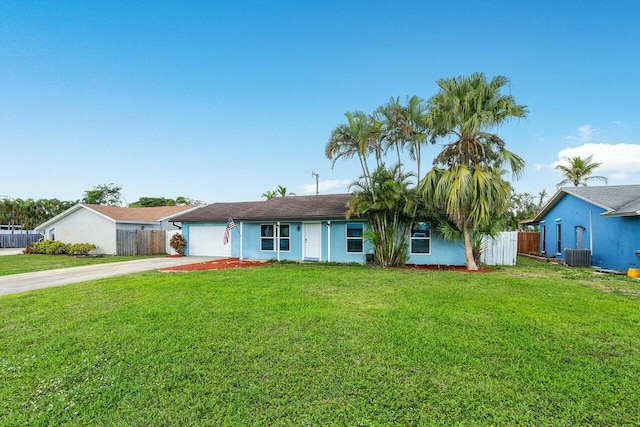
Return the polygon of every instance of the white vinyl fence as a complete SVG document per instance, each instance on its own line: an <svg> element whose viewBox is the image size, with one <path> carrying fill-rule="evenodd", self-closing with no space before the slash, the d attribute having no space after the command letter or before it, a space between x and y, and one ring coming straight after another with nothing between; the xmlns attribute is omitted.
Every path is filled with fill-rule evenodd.
<svg viewBox="0 0 640 427"><path fill-rule="evenodd" d="M493 238L486 236L482 239L481 262L485 265L499 265L514 266L516 263L518 240L518 231L512 231L508 232L503 232Z"/></svg>

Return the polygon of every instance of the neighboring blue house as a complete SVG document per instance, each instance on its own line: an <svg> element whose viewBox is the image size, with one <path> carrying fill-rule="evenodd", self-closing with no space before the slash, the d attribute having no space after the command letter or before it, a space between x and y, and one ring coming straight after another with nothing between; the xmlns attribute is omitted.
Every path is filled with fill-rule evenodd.
<svg viewBox="0 0 640 427"><path fill-rule="evenodd" d="M615 186L571 187L561 188L543 208L539 215L526 223L539 226L540 234L540 251L548 256L565 257L566 249L591 249L591 265L603 268L625 271L629 268L639 268L640 262L634 252L640 249L640 185L623 185Z"/></svg>
<svg viewBox="0 0 640 427"><path fill-rule="evenodd" d="M353 262L361 263L366 262L368 254L373 254L373 249L365 238L366 222L357 218L345 219L350 194L278 197L264 201L211 204L177 217L173 220L182 222L182 233L187 242L185 254L192 256L220 256L246 259ZM465 265L464 248L460 242L447 241L433 230L428 223L421 222L413 226L408 264ZM230 232L227 245L224 237L229 219L233 219L235 226Z"/></svg>

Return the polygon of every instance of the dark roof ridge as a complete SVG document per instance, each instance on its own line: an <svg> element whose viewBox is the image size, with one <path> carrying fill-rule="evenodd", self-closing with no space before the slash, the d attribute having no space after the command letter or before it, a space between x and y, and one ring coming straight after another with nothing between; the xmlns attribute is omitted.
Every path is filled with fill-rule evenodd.
<svg viewBox="0 0 640 427"><path fill-rule="evenodd" d="M208 205L194 211L176 217L174 221L191 222L223 222L231 218L235 220L245 220L249 221L270 220L338 219L345 218L348 207L349 193L293 196L278 197L268 200L244 202L219 202Z"/></svg>

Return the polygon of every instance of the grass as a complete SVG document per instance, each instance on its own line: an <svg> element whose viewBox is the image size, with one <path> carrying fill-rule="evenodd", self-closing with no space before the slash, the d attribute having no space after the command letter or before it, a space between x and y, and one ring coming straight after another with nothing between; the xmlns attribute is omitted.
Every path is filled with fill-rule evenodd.
<svg viewBox="0 0 640 427"><path fill-rule="evenodd" d="M375 269L365 267L282 264L258 268L178 274L147 273L0 297L0 425L15 425L523 425L639 425L640 388L640 284L626 277L594 275L590 270L571 269L519 259L524 264L514 268L500 268L489 274Z"/></svg>
<svg viewBox="0 0 640 427"><path fill-rule="evenodd" d="M0 256L0 276L48 270L87 265L110 263L124 261L129 261L137 259L149 258L151 256L138 256L134 257L128 256L110 256L88 257L76 257L65 255L49 255L31 254L27 255L21 254L16 255L8 255Z"/></svg>

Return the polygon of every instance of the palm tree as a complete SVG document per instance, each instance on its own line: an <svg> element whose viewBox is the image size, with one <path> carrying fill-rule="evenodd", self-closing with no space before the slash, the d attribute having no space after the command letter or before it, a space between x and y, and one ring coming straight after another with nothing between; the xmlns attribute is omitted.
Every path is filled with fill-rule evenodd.
<svg viewBox="0 0 640 427"><path fill-rule="evenodd" d="M429 100L429 111L426 118L428 126L434 130L432 137L452 137L453 141L446 144L434 161L435 166L422 180L421 189L424 196L434 202L463 234L467 266L469 270L478 270L473 254L472 234L481 232L493 217L501 217L508 205L511 187L502 177L505 171L502 167L508 167L516 178L520 176L524 168L524 160L506 149L504 141L489 131L515 117L526 117L527 107L516 104L513 96L500 94L501 88L510 82L506 77L498 76L488 82L483 73L475 73L470 76L438 80L439 92Z"/></svg>
<svg viewBox="0 0 640 427"><path fill-rule="evenodd" d="M270 200L276 197L277 196L277 192L274 190L268 190L264 192L261 197L265 197L267 199L265 200Z"/></svg>
<svg viewBox="0 0 640 427"><path fill-rule="evenodd" d="M564 179L557 184L558 188L570 183L576 187L581 185L583 186L587 186L587 181L596 180L604 181L605 185L608 182L607 178L603 176L592 176L593 173L602 163L593 162L593 154L583 159L578 156L566 159L568 161L568 165L558 165L554 168L563 174Z"/></svg>
<svg viewBox="0 0 640 427"><path fill-rule="evenodd" d="M434 168L429 171L421 183L421 190L424 196L433 203L462 234L465 246L465 256L468 270L477 270L476 255L474 251L474 239L479 238L474 234L482 234L483 230L497 218L501 218L509 204L509 197L511 190L510 184L502 178L503 170L495 169L487 170L481 167L469 167L465 165L460 165L447 168Z"/></svg>
<svg viewBox="0 0 640 427"><path fill-rule="evenodd" d="M325 148L325 154L332 162L332 169L337 160L342 158L347 159L357 156L361 166L363 174L369 182L370 187L370 169L367 161L368 157L371 153L375 154L377 166L380 166L382 162L382 150L380 139L382 123L378 120L361 112L344 113L348 120L346 124L338 125L332 132L328 143Z"/></svg>
<svg viewBox="0 0 640 427"><path fill-rule="evenodd" d="M389 168L381 167L375 170L370 180L362 177L350 186L354 189L350 202L347 218L354 214L366 219L369 228L364 236L372 243L378 263L384 267L389 266L396 266L405 264L408 257L408 249L407 240L410 233L410 228L415 215L415 188L411 188L410 179L414 175L402 172L400 165ZM371 188L369 182L373 183Z"/></svg>
<svg viewBox="0 0 640 427"><path fill-rule="evenodd" d="M401 164L401 153L404 143L399 131L402 122L403 112L403 108L399 101L399 98L393 98L392 96L387 104L379 107L376 111L376 113L380 118L383 123L384 143L385 152L387 152L391 149L395 149L397 158L397 165Z"/></svg>
<svg viewBox="0 0 640 427"><path fill-rule="evenodd" d="M424 100L416 96L407 99L406 105L401 105L398 98L391 98L389 102L383 106L379 107L377 113L383 117L384 123L383 133L386 150L395 149L397 157L397 164L401 164L401 151L408 147L408 152L411 159L417 162L417 180L420 181L421 156L420 148L427 138L427 127L425 115L426 107Z"/></svg>
<svg viewBox="0 0 640 427"><path fill-rule="evenodd" d="M281 185L278 185L278 187L275 191L276 195L283 197L288 196L295 196L295 193L289 193L287 192L287 188Z"/></svg>

